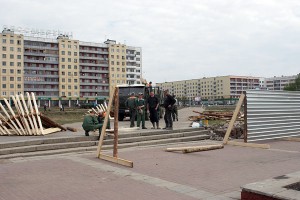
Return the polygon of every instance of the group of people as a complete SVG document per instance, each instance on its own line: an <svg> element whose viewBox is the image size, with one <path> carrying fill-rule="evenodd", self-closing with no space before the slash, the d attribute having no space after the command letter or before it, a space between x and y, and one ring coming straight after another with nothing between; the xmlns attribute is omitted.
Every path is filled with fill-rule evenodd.
<svg viewBox="0 0 300 200"><path fill-rule="evenodd" d="M150 112L150 120L152 124L151 129L160 129L159 122L159 114L160 110L159 99L155 96L153 91L150 89L150 94L146 101L143 97L143 93L139 93L137 98L134 93L131 93L129 98L125 102L126 107L129 109L130 115L130 127L135 127L135 120L137 117L137 126L139 129L142 124L142 129L147 129L145 125L145 119L146 111ZM165 110L164 120L165 122L165 127L162 129L173 130L173 121L178 120L178 115L175 96L170 95L168 90L164 90L164 99L163 106ZM103 121L105 114L102 113L98 116L92 109L85 117L82 126L85 131L85 135L89 137L89 132L94 130L99 129L99 137L100 139L101 130L103 125Z"/></svg>
<svg viewBox="0 0 300 200"><path fill-rule="evenodd" d="M152 129L160 129L159 122L159 99L155 96L153 91L150 90L150 94L146 101L143 97L143 93L139 93L137 98L135 97L135 93L131 93L130 97L128 98L126 102L126 106L129 110L130 114L130 127L134 127L135 125L135 118L137 118L137 127L141 128L140 127L141 121L142 123L142 129L147 129L145 126L145 122L146 108L150 115L150 120L152 124ZM177 120L178 122L178 114L176 104L175 106L176 101L174 97L175 96L170 95L168 90L164 90L164 101L163 105L165 109L165 116L164 114L165 125L166 125L164 129L172 130L173 128L173 121Z"/></svg>

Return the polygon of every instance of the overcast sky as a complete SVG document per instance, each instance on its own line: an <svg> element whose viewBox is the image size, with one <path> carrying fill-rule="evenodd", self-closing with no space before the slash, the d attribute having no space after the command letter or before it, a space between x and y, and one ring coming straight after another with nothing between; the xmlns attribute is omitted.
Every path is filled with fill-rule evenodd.
<svg viewBox="0 0 300 200"><path fill-rule="evenodd" d="M58 30L68 32L73 32L73 39L90 42L102 42L106 39L112 39L130 46L142 47L143 65L143 75L148 81L160 82L228 75L238 75L268 77L286 75L297 75L300 71L300 0L294 0L169 0L87 0L0 0L0 24L2 29L4 25L10 26L48 30Z"/></svg>

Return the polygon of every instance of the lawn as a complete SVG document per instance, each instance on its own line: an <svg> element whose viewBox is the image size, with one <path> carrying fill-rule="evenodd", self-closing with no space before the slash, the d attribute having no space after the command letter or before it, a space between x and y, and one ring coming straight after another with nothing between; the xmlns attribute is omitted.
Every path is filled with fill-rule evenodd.
<svg viewBox="0 0 300 200"><path fill-rule="evenodd" d="M45 113L42 108L41 110L40 108L40 112L44 115L48 117L55 122L56 122L62 125L65 124L77 122L82 122L83 120L83 118L88 109L83 109L67 108L66 107L64 111L61 111L57 108L51 108L51 110L47 110Z"/></svg>

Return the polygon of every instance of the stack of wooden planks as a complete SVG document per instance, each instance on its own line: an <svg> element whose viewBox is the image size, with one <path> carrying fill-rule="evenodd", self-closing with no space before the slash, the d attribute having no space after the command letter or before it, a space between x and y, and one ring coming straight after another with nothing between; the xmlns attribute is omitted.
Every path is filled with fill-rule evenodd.
<svg viewBox="0 0 300 200"><path fill-rule="evenodd" d="M60 131L66 129L45 116L44 116L39 112L34 93L29 94L27 91L24 98L22 94L14 96L11 96L12 103L14 104L15 112L11 105L4 97L4 105L0 102L0 135L20 135L25 136L40 135L44 135Z"/></svg>
<svg viewBox="0 0 300 200"><path fill-rule="evenodd" d="M206 111L202 112L194 111L192 112L200 114L197 116L191 116L190 115L189 120L194 121L202 119L213 120L230 120L232 118L233 114L233 112L223 111ZM237 118L241 120L243 120L244 115L240 112L239 113Z"/></svg>

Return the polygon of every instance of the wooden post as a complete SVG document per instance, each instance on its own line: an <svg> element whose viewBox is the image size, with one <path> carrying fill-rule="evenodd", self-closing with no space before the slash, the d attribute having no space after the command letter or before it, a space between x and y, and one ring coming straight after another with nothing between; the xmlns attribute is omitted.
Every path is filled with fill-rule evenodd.
<svg viewBox="0 0 300 200"><path fill-rule="evenodd" d="M113 153L113 157L118 157L118 152L117 150L118 146L118 121L119 105L119 89L120 88L116 87L114 97L114 144Z"/></svg>
<svg viewBox="0 0 300 200"><path fill-rule="evenodd" d="M231 132L234 125L234 123L236 120L236 119L241 107L244 100L245 95L243 94L241 94L241 95L238 102L234 113L231 120L225 135L223 140L223 144L227 144L228 140L229 137Z"/></svg>
<svg viewBox="0 0 300 200"><path fill-rule="evenodd" d="M244 136L244 142L247 143L248 128L247 123L247 98L246 91L243 93L245 94L244 101L244 134L243 132Z"/></svg>
<svg viewBox="0 0 300 200"><path fill-rule="evenodd" d="M104 121L101 132L101 134L98 145L97 152L97 157L101 156L100 155L101 150L103 142L104 137L106 133L107 122L108 122L110 110L111 110L112 104L113 99L115 91L115 87L114 87L110 97L109 99L109 103L108 107L106 111L106 115Z"/></svg>

